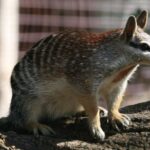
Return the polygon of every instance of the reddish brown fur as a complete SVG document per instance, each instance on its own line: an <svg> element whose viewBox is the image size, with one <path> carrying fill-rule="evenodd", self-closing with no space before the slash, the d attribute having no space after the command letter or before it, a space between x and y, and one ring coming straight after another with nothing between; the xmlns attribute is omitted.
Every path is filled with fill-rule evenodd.
<svg viewBox="0 0 150 150"><path fill-rule="evenodd" d="M114 36L119 33L121 33L122 29L117 29L115 30L109 31L101 33L89 33L81 35L82 40L88 43L93 44L100 42L102 42L106 41L106 37L108 39L112 39L112 36Z"/></svg>
<svg viewBox="0 0 150 150"><path fill-rule="evenodd" d="M120 71L115 77L112 82L114 83L117 82L121 81L124 77L126 77L129 73L135 66L130 66Z"/></svg>

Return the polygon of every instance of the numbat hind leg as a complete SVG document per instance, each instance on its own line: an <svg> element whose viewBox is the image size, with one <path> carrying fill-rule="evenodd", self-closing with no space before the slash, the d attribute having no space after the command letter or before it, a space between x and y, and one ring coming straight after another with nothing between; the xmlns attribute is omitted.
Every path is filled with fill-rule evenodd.
<svg viewBox="0 0 150 150"><path fill-rule="evenodd" d="M26 130L27 130L32 133L36 136L39 136L39 134L46 135L54 135L55 133L52 129L52 128L47 125L43 124L42 125L39 121L43 116L43 111L42 107L43 108L41 103L39 103L43 101L41 99L37 97L33 97L32 95L28 95L28 97L26 98L28 101L29 102L25 104L24 111L26 112L25 119L25 123L24 125ZM29 105L31 107L28 107L25 105Z"/></svg>
<svg viewBox="0 0 150 150"><path fill-rule="evenodd" d="M31 132L36 136L39 136L39 134L46 135L52 135L50 136L55 135L55 133L52 128L47 125L36 122L31 122L26 125L26 129Z"/></svg>

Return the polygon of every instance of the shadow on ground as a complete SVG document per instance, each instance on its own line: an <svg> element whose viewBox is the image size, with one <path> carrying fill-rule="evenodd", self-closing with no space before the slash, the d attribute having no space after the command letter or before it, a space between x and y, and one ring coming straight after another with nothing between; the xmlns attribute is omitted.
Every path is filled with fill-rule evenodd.
<svg viewBox="0 0 150 150"><path fill-rule="evenodd" d="M102 118L101 117L102 127L106 134L106 139L102 142L94 141L91 136L87 124L87 116L83 115L74 116L70 118L65 118L58 120L54 122L47 122L55 131L57 133L55 137L45 136L39 136L38 138L23 131L15 130L9 127L1 128L0 137L0 150L20 150L18 149L27 150L56 150L54 149L61 150L76 150L83 149L96 150L109 149L109 150L113 149L124 150L122 149L134 150L138 149L143 150L150 150L150 101L138 104L122 108L121 111L128 114L132 118L132 123L127 130L121 130L120 132L114 131L108 122L106 117Z"/></svg>

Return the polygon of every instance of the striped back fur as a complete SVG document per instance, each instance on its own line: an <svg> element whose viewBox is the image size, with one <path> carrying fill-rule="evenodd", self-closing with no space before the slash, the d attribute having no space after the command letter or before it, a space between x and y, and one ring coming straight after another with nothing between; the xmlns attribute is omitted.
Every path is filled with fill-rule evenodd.
<svg viewBox="0 0 150 150"><path fill-rule="evenodd" d="M11 79L12 88L14 92L32 91L37 84L43 80L47 80L53 77L70 76L77 79L80 77L85 79L86 74L91 72L91 68L90 60L92 55L94 55L99 48L99 45L102 43L108 42L115 38L118 39L121 32L121 30L114 30L114 31L102 33L100 34L84 32L76 32L68 31L60 33L55 35L51 35L41 40L34 45L14 68ZM81 77L81 71L85 75ZM78 79L81 80L83 79Z"/></svg>

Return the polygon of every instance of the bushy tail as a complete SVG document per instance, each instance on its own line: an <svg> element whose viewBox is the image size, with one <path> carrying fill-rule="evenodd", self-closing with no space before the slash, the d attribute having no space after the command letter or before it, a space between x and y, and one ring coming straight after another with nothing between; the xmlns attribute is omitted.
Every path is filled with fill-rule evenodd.
<svg viewBox="0 0 150 150"><path fill-rule="evenodd" d="M10 128L10 126L11 126L9 121L9 117L2 117L4 118L0 118L0 130L8 130L6 129Z"/></svg>

